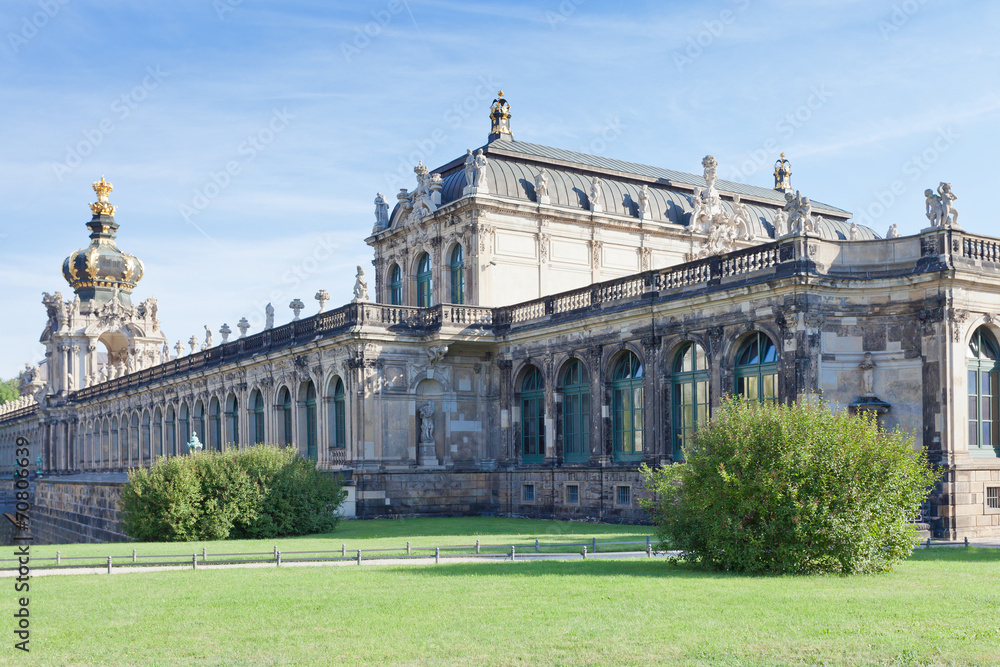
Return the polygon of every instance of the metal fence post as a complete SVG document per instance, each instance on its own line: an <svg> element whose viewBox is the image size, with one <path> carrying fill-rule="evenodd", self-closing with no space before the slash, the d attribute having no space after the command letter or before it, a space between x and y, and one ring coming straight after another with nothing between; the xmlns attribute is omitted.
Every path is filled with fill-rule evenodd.
<svg viewBox="0 0 1000 667"><path fill-rule="evenodd" d="M342 544L342 557L346 557L346 544Z"/></svg>
<svg viewBox="0 0 1000 667"><path fill-rule="evenodd" d="M357 563L360 567L361 564L362 558L362 553L360 549L358 549L357 552Z"/></svg>
<svg viewBox="0 0 1000 667"><path fill-rule="evenodd" d="M646 538L647 550L649 550L651 546L651 540L649 535L647 535Z"/></svg>
<svg viewBox="0 0 1000 667"><path fill-rule="evenodd" d="M515 547L511 544L510 551L511 561L513 562L515 559Z"/></svg>
<svg viewBox="0 0 1000 667"><path fill-rule="evenodd" d="M436 546L435 551L435 564L439 564L440 560L440 548Z"/></svg>
<svg viewBox="0 0 1000 667"><path fill-rule="evenodd" d="M539 541L536 537L535 542L535 553L539 553Z"/></svg>
<svg viewBox="0 0 1000 667"><path fill-rule="evenodd" d="M274 549L274 558L277 559L278 557L278 548L275 544Z"/></svg>
<svg viewBox="0 0 1000 667"><path fill-rule="evenodd" d="M598 550L597 548L597 544L596 537L592 537L592 551L596 554Z"/></svg>
<svg viewBox="0 0 1000 667"><path fill-rule="evenodd" d="M480 553L480 541L478 538L476 541L476 554L479 555Z"/></svg>
<svg viewBox="0 0 1000 667"><path fill-rule="evenodd" d="M647 557L652 557L652 548L650 543L647 543L646 551Z"/></svg>
<svg viewBox="0 0 1000 667"><path fill-rule="evenodd" d="M112 572L112 557L108 555L107 560L107 574L111 574Z"/></svg>
<svg viewBox="0 0 1000 667"><path fill-rule="evenodd" d="M207 560L207 548L203 547L202 561L204 565L205 564Z"/></svg>
<svg viewBox="0 0 1000 667"><path fill-rule="evenodd" d="M280 567L281 565L281 552L276 550L275 554L276 562L276 567Z"/></svg>
<svg viewBox="0 0 1000 667"><path fill-rule="evenodd" d="M407 541L406 546L406 552L407 556L411 556L411 545L410 541Z"/></svg>
<svg viewBox="0 0 1000 667"><path fill-rule="evenodd" d="M192 554L192 565L194 570L197 570L197 554Z"/></svg>
<svg viewBox="0 0 1000 667"><path fill-rule="evenodd" d="M585 561L587 558L587 548L585 544L582 548L582 557Z"/></svg>
<svg viewBox="0 0 1000 667"><path fill-rule="evenodd" d="M62 564L61 563L61 552L57 549L56 556L56 562L57 566Z"/></svg>

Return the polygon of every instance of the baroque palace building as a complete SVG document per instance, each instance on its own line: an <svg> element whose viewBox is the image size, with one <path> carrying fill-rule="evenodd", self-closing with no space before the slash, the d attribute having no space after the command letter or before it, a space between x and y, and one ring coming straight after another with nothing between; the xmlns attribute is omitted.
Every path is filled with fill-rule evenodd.
<svg viewBox="0 0 1000 667"><path fill-rule="evenodd" d="M414 190L400 190L393 210L380 193L375 200L373 295L360 266L353 302L330 311L327 292L318 292L319 313L300 317L305 304L293 300L294 321L266 329L251 335L244 319L236 328L168 347L153 298L134 303L132 293L144 272L142 261L118 249L110 183L96 182L89 245L66 258L62 272L75 296L45 294L44 363L21 374L21 399L0 409L0 460L9 480L16 437L25 436L44 471L35 496L49 540L119 538L113 501L126 469L184 453L194 433L212 450L263 442L291 447L348 477L356 516L479 513L643 521L640 463L658 465L682 460L684 447L726 393L765 401L793 401L820 392L834 410L875 410L885 427L903 427L945 472L921 518L938 537L1000 536L1000 240L963 231L949 183L926 192L927 228L915 236L879 235L853 222L849 212L805 198L792 189L789 161L777 160L773 189L717 180L715 158L707 155L698 176L513 140L509 105L501 93L492 105L489 142L432 171L418 163Z"/></svg>

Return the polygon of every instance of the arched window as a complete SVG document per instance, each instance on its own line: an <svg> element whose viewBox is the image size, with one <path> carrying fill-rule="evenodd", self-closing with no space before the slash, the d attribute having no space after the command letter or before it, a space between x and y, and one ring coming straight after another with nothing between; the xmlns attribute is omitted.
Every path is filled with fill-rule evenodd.
<svg viewBox="0 0 1000 667"><path fill-rule="evenodd" d="M139 466L141 449L140 430L140 421L138 413L133 413L130 424L130 447L128 451L129 466Z"/></svg>
<svg viewBox="0 0 1000 667"><path fill-rule="evenodd" d="M318 451L317 438L317 426L316 393L314 383L310 381L300 391L300 397L304 407L304 411L302 415L304 422L300 426L300 434L304 431L306 442L306 456L311 459L317 460Z"/></svg>
<svg viewBox="0 0 1000 667"><path fill-rule="evenodd" d="M395 305L402 305L402 290L403 284L401 267L394 263L390 271L389 282L389 294L390 304Z"/></svg>
<svg viewBox="0 0 1000 667"><path fill-rule="evenodd" d="M102 433L102 453L101 462L103 468L110 468L111 454L111 438L112 428L110 420L106 418L103 420Z"/></svg>
<svg viewBox="0 0 1000 667"><path fill-rule="evenodd" d="M614 456L616 460L626 460L640 458L643 450L643 409L644 401L642 364L634 353L627 352L620 356L613 368L611 385L612 399L612 424Z"/></svg>
<svg viewBox="0 0 1000 667"><path fill-rule="evenodd" d="M239 406L237 397L233 394L229 394L226 400L225 416L226 420L226 442L237 448L240 442L239 431Z"/></svg>
<svg viewBox="0 0 1000 667"><path fill-rule="evenodd" d="M196 402L194 409L192 431L197 434L204 447L208 447L208 435L206 432L206 416L204 404L201 400Z"/></svg>
<svg viewBox="0 0 1000 667"><path fill-rule="evenodd" d="M151 418L149 412L147 411L143 413L141 439L142 444L140 456L143 463L147 464L151 463L153 453L152 448Z"/></svg>
<svg viewBox="0 0 1000 667"><path fill-rule="evenodd" d="M176 456L178 452L177 445L177 431L176 414L172 405L167 407L166 424L166 453Z"/></svg>
<svg viewBox="0 0 1000 667"><path fill-rule="evenodd" d="M251 444L258 444L265 443L267 439L264 431L265 427L264 420L264 402L262 394L259 390L254 390L251 396L252 423L253 425L253 439Z"/></svg>
<svg viewBox="0 0 1000 667"><path fill-rule="evenodd" d="M1000 347L992 333L985 327L979 327L974 333L969 346L968 372L969 444L970 453L976 455L1000 455Z"/></svg>
<svg viewBox="0 0 1000 667"><path fill-rule="evenodd" d="M187 454L187 443L189 442L191 435L190 415L188 407L186 403L182 403L180 409L177 447L179 452L183 454Z"/></svg>
<svg viewBox="0 0 1000 667"><path fill-rule="evenodd" d="M451 286L451 302L455 304L464 304L465 300L465 278L464 255L462 245L456 245L451 252L450 264Z"/></svg>
<svg viewBox="0 0 1000 667"><path fill-rule="evenodd" d="M153 457L164 456L166 452L163 434L163 413L161 408L157 407L154 412L152 428L152 439Z"/></svg>
<svg viewBox="0 0 1000 667"><path fill-rule="evenodd" d="M426 253L422 253L419 258L417 268L417 307L430 307L432 304L432 266L430 256Z"/></svg>
<svg viewBox="0 0 1000 667"><path fill-rule="evenodd" d="M282 436L282 445L289 446L293 444L292 435L292 404L290 392L287 388L283 387L279 394L279 406L281 414Z"/></svg>
<svg viewBox="0 0 1000 667"><path fill-rule="evenodd" d="M709 412L709 382L707 360L703 347L690 342L683 345L675 358L672 371L673 433L673 460L683 462L685 448L691 445L694 432L706 422Z"/></svg>
<svg viewBox="0 0 1000 667"><path fill-rule="evenodd" d="M541 462L545 454L544 394L544 382L541 373L537 367L531 366L526 370L521 383L521 450L523 462Z"/></svg>
<svg viewBox="0 0 1000 667"><path fill-rule="evenodd" d="M580 360L574 359L568 363L562 376L563 412L563 439L564 457L566 461L587 461L590 456L590 390L587 372Z"/></svg>
<svg viewBox="0 0 1000 667"><path fill-rule="evenodd" d="M110 440L111 444L111 452L109 461L114 468L116 463L119 467L121 461L119 445L119 437L120 437L118 420L116 416L112 419L110 428L111 430Z"/></svg>
<svg viewBox="0 0 1000 667"><path fill-rule="evenodd" d="M763 333L755 332L744 341L737 354L735 373L737 394L752 400L775 403L778 398L777 375L777 351L772 341Z"/></svg>
<svg viewBox="0 0 1000 667"><path fill-rule="evenodd" d="M222 422L221 407L218 398L213 397L210 403L209 410L209 417L210 433L209 437L205 438L205 446L210 449L222 451Z"/></svg>
<svg viewBox="0 0 1000 667"><path fill-rule="evenodd" d="M330 380L329 396L331 397L329 405L329 426L330 432L329 436L330 446L334 448L346 448L345 409L345 396L344 385L340 378L335 377Z"/></svg>

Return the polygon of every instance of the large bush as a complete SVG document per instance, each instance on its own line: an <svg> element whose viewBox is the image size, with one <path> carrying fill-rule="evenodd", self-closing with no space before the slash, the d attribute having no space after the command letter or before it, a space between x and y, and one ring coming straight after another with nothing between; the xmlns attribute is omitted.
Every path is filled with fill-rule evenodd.
<svg viewBox="0 0 1000 667"><path fill-rule="evenodd" d="M651 469L643 467L647 487L656 492L653 499L644 503L652 515L663 543L712 569L752 572L812 573L817 572L866 573L887 570L910 553L917 539L911 522L938 476L921 452L914 451L912 437L899 431L885 432L872 415L832 414L827 404L806 401L796 405L769 405L727 398L707 425L695 434L693 451L686 452L686 463Z"/></svg>
<svg viewBox="0 0 1000 667"><path fill-rule="evenodd" d="M248 449L158 459L149 469L134 469L129 472L129 482L123 488L120 505L123 512L122 527L127 535L139 541L172 541L217 540L231 538L270 538L332 531L337 524L339 507L345 496L340 479L316 469L315 462L303 457L294 450L259 445Z"/></svg>

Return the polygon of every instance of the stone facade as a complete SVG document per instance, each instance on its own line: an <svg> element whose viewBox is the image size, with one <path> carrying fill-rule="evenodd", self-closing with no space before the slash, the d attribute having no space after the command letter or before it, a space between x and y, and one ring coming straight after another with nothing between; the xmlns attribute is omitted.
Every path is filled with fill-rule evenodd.
<svg viewBox="0 0 1000 667"><path fill-rule="evenodd" d="M33 403L0 416L0 459L6 467L16 435L25 435L51 473L113 474L162 456L182 454L193 431L213 450L262 442L296 447L326 469L349 472L355 484L357 516L491 514L642 521L640 463L659 465L680 459L685 439L727 392L789 402L818 392L837 410L876 410L885 426L903 428L946 472L924 515L938 537L1000 536L991 488L1000 487L997 443L972 441L1000 427L1000 412L969 414L994 399L970 386L971 367L1000 372L994 360L971 358L976 341L1000 338L1000 240L968 233L943 218L916 236L882 238L849 222L849 213L791 194L785 174L776 190L715 181L713 158L701 177L519 144L500 131L485 148L430 172L418 164L416 190L401 192L391 216L383 196L376 197L374 302L368 302L362 271L354 302L257 333L174 356L160 355L109 379L76 385L62 376L40 384L25 376ZM43 488L38 502L70 514L90 502L115 532L108 497L99 489ZM703 362L689 369L683 366L686 353ZM63 334L56 311L49 330Z"/></svg>

